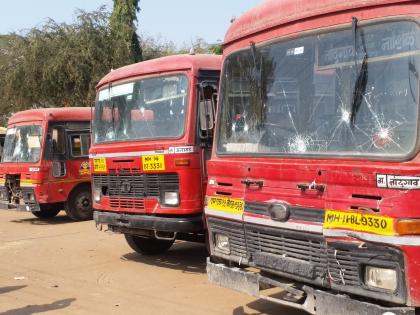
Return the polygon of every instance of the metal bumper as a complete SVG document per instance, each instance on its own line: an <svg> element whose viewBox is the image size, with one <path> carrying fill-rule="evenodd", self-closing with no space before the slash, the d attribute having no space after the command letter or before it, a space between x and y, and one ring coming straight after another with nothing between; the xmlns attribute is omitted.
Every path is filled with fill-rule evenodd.
<svg viewBox="0 0 420 315"><path fill-rule="evenodd" d="M117 227L125 229L134 229L166 232L175 233L197 233L203 231L203 224L202 215L200 215L189 217L160 217L149 215L123 214L108 212L94 211L94 219L96 224L100 224Z"/></svg>
<svg viewBox="0 0 420 315"><path fill-rule="evenodd" d="M297 287L294 283L282 282L261 275L261 274L244 270L239 268L232 268L225 265L212 263L208 257L207 262L207 274L210 282L227 288L232 289L266 300L282 305L303 310L311 314L328 315L394 315L415 315L415 309L410 307L386 307L353 299L345 295L329 293L306 286ZM263 295L261 290L268 287L278 287L284 290L287 294L285 299Z"/></svg>
<svg viewBox="0 0 420 315"><path fill-rule="evenodd" d="M35 212L40 211L40 207L39 204L15 204L9 203L5 201L0 201L0 210L12 210L26 212Z"/></svg>

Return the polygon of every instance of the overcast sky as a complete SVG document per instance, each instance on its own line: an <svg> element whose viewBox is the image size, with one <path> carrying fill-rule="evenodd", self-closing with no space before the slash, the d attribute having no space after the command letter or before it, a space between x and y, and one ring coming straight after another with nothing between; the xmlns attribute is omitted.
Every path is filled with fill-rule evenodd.
<svg viewBox="0 0 420 315"><path fill-rule="evenodd" d="M191 43L196 38L201 37L209 43L214 43L223 39L232 17L237 17L258 4L263 0L214 0L210 1L194 0L180 0L176 1L166 0L140 0L141 11L138 15L138 32L153 36L161 35L164 39L173 41L179 45ZM23 30L39 25L51 18L58 22L72 22L74 11L78 8L89 11L97 9L100 5L106 5L111 11L113 0L107 0L0 0L1 5L0 18L0 34Z"/></svg>

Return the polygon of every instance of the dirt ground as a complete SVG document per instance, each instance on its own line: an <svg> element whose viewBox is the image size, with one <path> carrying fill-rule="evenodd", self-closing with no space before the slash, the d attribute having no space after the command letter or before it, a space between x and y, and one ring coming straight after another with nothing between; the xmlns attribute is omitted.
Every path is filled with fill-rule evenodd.
<svg viewBox="0 0 420 315"><path fill-rule="evenodd" d="M132 252L121 235L96 231L93 221L77 223L69 221L66 216L61 215L47 222L42 221L27 213L0 211L0 315L25 315L42 313L55 314L219 314L246 315L268 314L287 315L302 315L306 313L285 308L226 289L209 284L205 272L206 251L204 245L188 243L176 243L167 254L151 257L144 257Z"/></svg>

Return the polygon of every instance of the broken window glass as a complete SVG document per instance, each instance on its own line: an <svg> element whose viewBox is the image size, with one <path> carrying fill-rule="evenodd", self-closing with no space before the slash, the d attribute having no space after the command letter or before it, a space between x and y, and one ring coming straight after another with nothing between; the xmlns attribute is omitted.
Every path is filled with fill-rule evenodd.
<svg viewBox="0 0 420 315"><path fill-rule="evenodd" d="M405 156L414 150L416 143L419 98L420 34L418 25L413 22L391 22L358 28L356 43L351 29L319 34L270 44L237 52L226 58L221 86L220 105L221 112L219 127L218 152L233 154L251 154L324 155L396 157ZM354 97L358 92L361 96L358 106L354 106Z"/></svg>

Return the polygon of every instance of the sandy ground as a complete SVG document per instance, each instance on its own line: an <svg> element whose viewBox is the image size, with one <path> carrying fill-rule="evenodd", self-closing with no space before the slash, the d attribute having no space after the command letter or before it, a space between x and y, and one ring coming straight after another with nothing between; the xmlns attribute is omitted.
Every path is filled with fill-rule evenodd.
<svg viewBox="0 0 420 315"><path fill-rule="evenodd" d="M285 308L226 289L209 284L205 272L205 262L206 252L203 245L188 243L176 243L168 253L159 256L145 257L132 252L121 235L96 231L93 221L79 223L71 222L63 214L47 223L35 218L29 213L2 211L0 215L0 315L25 315L42 313L55 314L222 314L242 315L273 314L302 315L306 313Z"/></svg>

